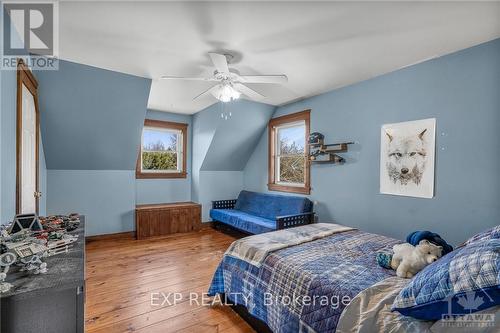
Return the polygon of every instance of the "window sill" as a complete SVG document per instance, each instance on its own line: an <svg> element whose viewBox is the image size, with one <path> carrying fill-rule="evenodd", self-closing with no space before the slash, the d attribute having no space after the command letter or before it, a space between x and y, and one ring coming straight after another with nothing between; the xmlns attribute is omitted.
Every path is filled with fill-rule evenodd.
<svg viewBox="0 0 500 333"><path fill-rule="evenodd" d="M301 194L310 194L310 187L289 186L285 185L277 184L268 184L268 190L273 191L285 192Z"/></svg>
<svg viewBox="0 0 500 333"><path fill-rule="evenodd" d="M170 173L143 173L137 172L136 175L136 179L168 179L183 178L187 178L187 173L183 172L179 173L174 172Z"/></svg>

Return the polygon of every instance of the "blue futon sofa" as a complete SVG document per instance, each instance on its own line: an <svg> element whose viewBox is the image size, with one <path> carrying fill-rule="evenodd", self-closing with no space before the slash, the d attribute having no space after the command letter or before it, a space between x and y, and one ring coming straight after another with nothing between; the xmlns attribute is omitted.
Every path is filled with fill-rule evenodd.
<svg viewBox="0 0 500 333"><path fill-rule="evenodd" d="M213 201L210 216L214 222L219 222L230 226L244 232L251 234L258 234L291 227L313 223L314 219L313 204L309 199L303 197L268 194L246 191L241 191L237 200L225 200Z"/></svg>

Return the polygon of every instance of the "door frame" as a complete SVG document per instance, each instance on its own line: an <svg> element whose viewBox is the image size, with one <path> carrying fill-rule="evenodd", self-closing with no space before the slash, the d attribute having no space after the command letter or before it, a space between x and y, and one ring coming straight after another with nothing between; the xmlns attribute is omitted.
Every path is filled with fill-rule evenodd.
<svg viewBox="0 0 500 333"><path fill-rule="evenodd" d="M38 83L36 79L29 68L22 59L18 59L17 64L17 84L16 129L16 214L21 213L22 191L21 185L22 169L22 141L22 85L24 84L29 91L34 96L35 112L35 133L36 139L35 156L36 162L35 189L38 194L39 190L39 152L40 136L38 94L37 96L38 87ZM39 196L35 196L36 214L39 214Z"/></svg>

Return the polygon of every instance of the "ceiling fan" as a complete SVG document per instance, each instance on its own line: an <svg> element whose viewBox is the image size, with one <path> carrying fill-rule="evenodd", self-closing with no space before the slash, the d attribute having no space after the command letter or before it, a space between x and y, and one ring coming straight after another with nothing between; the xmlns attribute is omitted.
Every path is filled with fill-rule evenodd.
<svg viewBox="0 0 500 333"><path fill-rule="evenodd" d="M262 100L265 96L245 85L245 83L274 84L282 84L288 81L287 75L240 75L233 70L229 70L228 61L233 57L228 54L208 53L216 70L214 72L212 77L206 78L196 77L192 78L188 77L166 76L162 76L161 79L174 80L189 80L217 82L218 83L192 99L194 100L210 94L222 102L229 102L239 98L242 94L253 100Z"/></svg>

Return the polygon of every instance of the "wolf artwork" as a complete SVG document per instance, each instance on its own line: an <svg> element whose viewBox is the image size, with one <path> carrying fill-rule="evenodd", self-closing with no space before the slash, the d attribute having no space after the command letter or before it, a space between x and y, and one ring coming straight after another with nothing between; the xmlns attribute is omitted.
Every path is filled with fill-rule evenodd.
<svg viewBox="0 0 500 333"><path fill-rule="evenodd" d="M381 134L381 154L380 177L380 192L386 194L409 196L427 198L432 198L434 194L434 172L435 138L435 128L436 120L433 118L422 120L382 125Z"/></svg>

